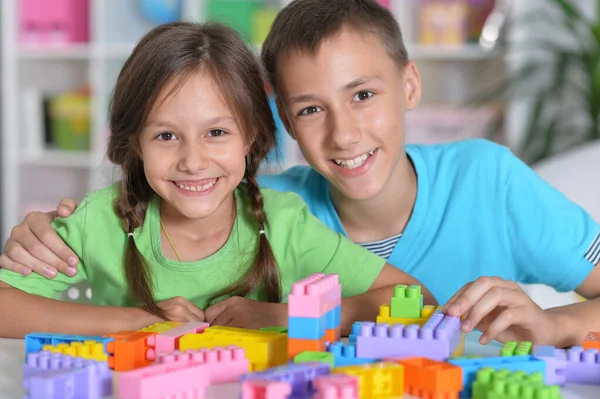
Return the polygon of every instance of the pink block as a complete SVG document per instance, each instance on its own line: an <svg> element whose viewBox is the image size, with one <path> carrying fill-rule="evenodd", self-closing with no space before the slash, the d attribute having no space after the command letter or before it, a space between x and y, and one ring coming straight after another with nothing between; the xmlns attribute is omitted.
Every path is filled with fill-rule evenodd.
<svg viewBox="0 0 600 399"><path fill-rule="evenodd" d="M390 7L390 0L377 0L379 4L380 4L385 7L388 8Z"/></svg>
<svg viewBox="0 0 600 399"><path fill-rule="evenodd" d="M175 363L171 364L159 364L127 372L115 373L115 379L117 394L119 398L135 399L159 399L175 397L182 397L199 399L204 398L206 389L209 384L209 376L206 372L207 365L203 364L192 365L188 367L181 363Z"/></svg>
<svg viewBox="0 0 600 399"><path fill-rule="evenodd" d="M288 316L293 317L309 317L313 318L320 317L341 304L341 287L339 283L339 279L337 275L325 275L321 273L317 273L308 277L293 284L292 291L288 297Z"/></svg>
<svg viewBox="0 0 600 399"><path fill-rule="evenodd" d="M225 348L216 347L212 349L203 348L198 350L189 350L185 352L176 351L171 353L164 353L159 355L155 364L176 365L187 367L198 364L202 364L206 366L204 373L209 376L209 384L215 384L237 382L241 376L250 371L250 361L246 358L245 349L233 346Z"/></svg>
<svg viewBox="0 0 600 399"><path fill-rule="evenodd" d="M170 352L179 349L179 338L187 334L202 333L210 324L203 322L189 322L185 324L159 334L155 336L156 340L156 345L155 350L157 353Z"/></svg>
<svg viewBox="0 0 600 399"><path fill-rule="evenodd" d="M315 379L314 383L317 393L315 399L358 399L359 394L358 379L357 377L343 374L331 374L325 376L319 377Z"/></svg>
<svg viewBox="0 0 600 399"><path fill-rule="evenodd" d="M38 43L42 40L42 36L46 29L45 24L44 11L45 13L47 3L42 0L20 0L19 3L18 17L19 23L19 33L20 43L23 45L33 45Z"/></svg>
<svg viewBox="0 0 600 399"><path fill-rule="evenodd" d="M256 380L249 380L243 382L241 390L241 399L287 399L291 393L292 389L291 385L287 382Z"/></svg>

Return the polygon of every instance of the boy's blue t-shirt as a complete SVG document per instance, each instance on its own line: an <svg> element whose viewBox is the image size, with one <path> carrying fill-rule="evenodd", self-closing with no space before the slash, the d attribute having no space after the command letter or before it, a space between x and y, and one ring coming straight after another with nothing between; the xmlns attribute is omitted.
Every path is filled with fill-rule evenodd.
<svg viewBox="0 0 600 399"><path fill-rule="evenodd" d="M486 140L479 139L436 145L406 145L406 151L417 172L418 192L412 215L388 262L415 277L431 290L442 305L463 285L482 276L497 276L526 284L535 283L546 284L562 292L571 291L581 284L600 259L600 226L585 211L547 183L506 148ZM306 201L312 213L336 232L346 234L332 203L328 183L325 178L309 167L300 166L292 168L281 174L261 176L260 185L277 190L296 192Z"/></svg>

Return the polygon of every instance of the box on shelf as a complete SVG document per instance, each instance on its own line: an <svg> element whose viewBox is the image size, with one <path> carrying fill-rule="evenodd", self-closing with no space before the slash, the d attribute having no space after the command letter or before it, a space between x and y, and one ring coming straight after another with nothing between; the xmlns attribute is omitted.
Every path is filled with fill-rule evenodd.
<svg viewBox="0 0 600 399"><path fill-rule="evenodd" d="M64 150L90 150L91 113L90 97L87 93L77 92L69 92L54 97L50 102L49 109L52 141L57 149Z"/></svg>
<svg viewBox="0 0 600 399"><path fill-rule="evenodd" d="M41 46L64 45L89 42L89 0L19 0L18 11L18 27L20 44L24 46Z"/></svg>

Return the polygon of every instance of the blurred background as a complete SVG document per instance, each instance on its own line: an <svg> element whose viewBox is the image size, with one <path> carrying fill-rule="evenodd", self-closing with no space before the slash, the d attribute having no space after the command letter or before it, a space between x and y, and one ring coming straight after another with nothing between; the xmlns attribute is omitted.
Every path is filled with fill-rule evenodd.
<svg viewBox="0 0 600 399"><path fill-rule="evenodd" d="M508 146L552 184L600 220L600 38L598 0L378 0L392 11L400 24L409 54L421 70L424 93L422 105L407 116L407 143L438 143L484 136ZM176 20L217 20L234 27L257 53L275 17L290 0L0 0L0 104L0 242L4 242L12 229L30 210L54 210L60 198L71 197L80 200L86 192L108 185L119 177L105 159L108 106L117 75L138 39L155 25ZM296 145L279 123L279 151L263 171L277 171L305 162ZM578 300L573 294L561 295L540 287L526 287L543 307Z"/></svg>

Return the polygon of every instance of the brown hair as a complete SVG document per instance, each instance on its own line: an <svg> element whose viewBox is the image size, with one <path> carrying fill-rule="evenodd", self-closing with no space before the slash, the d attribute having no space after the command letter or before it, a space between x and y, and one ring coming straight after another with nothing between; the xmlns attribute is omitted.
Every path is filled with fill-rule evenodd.
<svg viewBox="0 0 600 399"><path fill-rule="evenodd" d="M142 161L139 155L139 137L149 113L158 97L168 84L174 81L180 86L191 76L201 70L209 73L223 91L228 104L245 136L250 149L246 158L245 191L250 201L253 215L257 224L257 235L266 226L267 220L263 207L263 199L256 181L256 175L260 164L275 143L275 124L263 81L263 74L257 59L245 45L236 32L222 25L213 23L199 24L184 22L175 22L156 27L143 37L120 71L111 105L110 116L111 135L108 147L109 160L122 168L121 190L115 204L116 211L123 221L125 230L130 233L143 224L148 204L154 193L146 180ZM265 287L269 301L278 303L281 299L279 273L271 247L265 235L261 233L254 263L244 277L213 297L230 294L244 296L258 286ZM135 245L134 237L129 235L125 257L125 274L130 295L148 311L156 315L165 317L154 301L152 275L145 260Z"/></svg>
<svg viewBox="0 0 600 399"><path fill-rule="evenodd" d="M408 55L403 40L399 25L390 11L373 0L295 0L283 9L277 16L263 45L261 57L273 89L277 92L277 65L281 57L293 51L306 52L312 55L316 54L321 43L339 33L346 27L358 32L374 34L378 36L390 56L401 68L408 63Z"/></svg>

